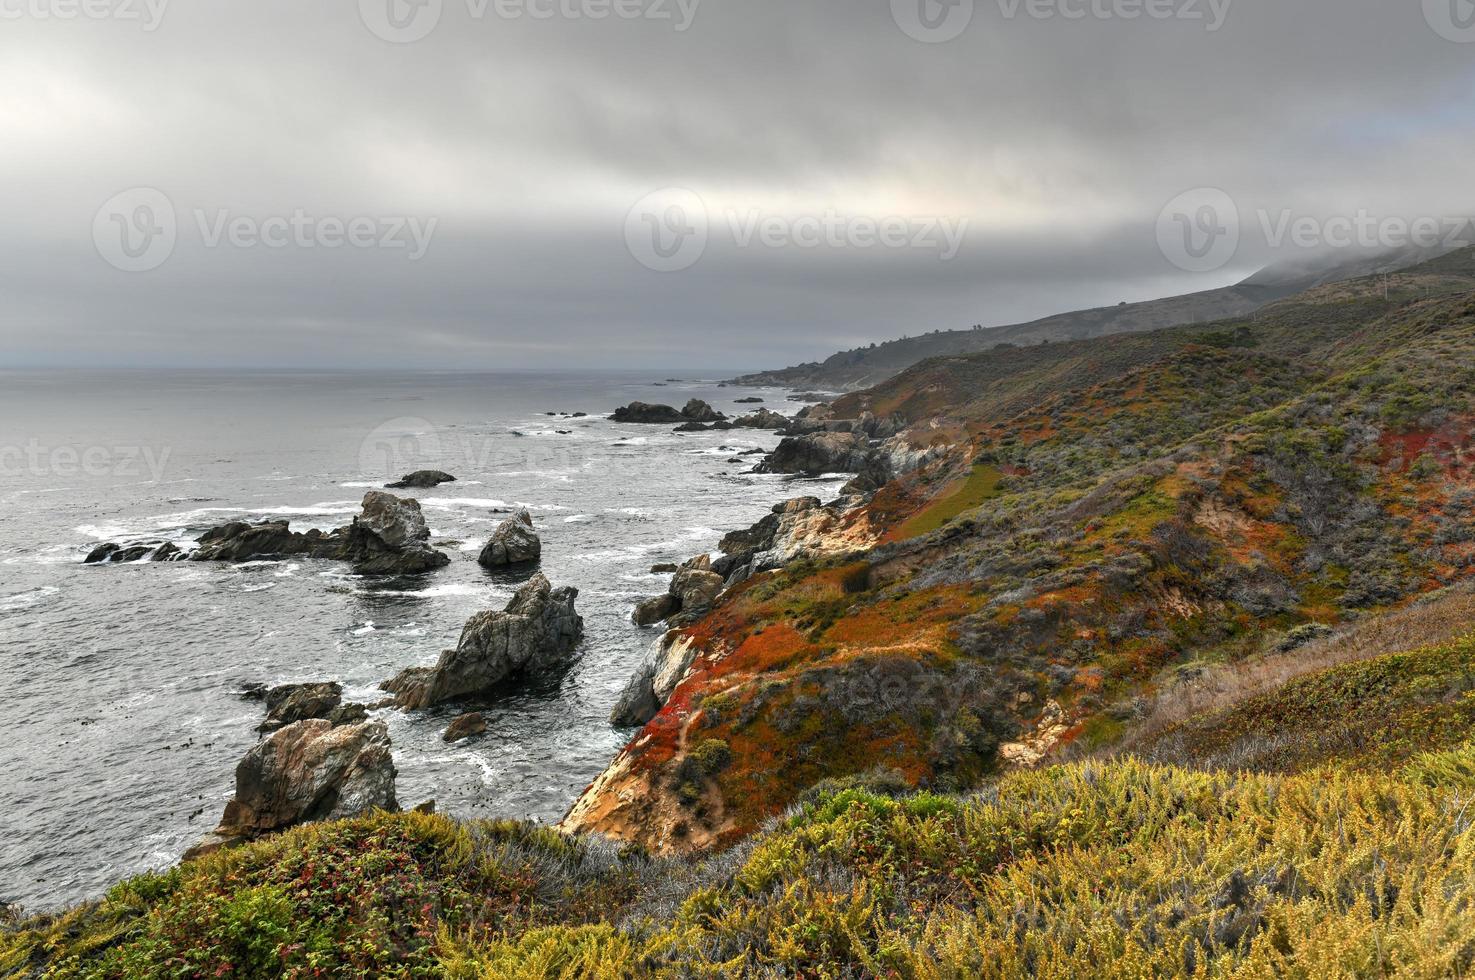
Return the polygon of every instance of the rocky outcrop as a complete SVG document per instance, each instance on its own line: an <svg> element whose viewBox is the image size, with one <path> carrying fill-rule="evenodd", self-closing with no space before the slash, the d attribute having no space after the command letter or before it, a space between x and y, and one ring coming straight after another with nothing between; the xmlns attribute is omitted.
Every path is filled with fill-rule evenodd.
<svg viewBox="0 0 1475 980"><path fill-rule="evenodd" d="M631 616L636 625L647 626L670 620L676 625L692 621L709 611L725 587L724 577L714 572L708 556L701 556L688 562L676 571L667 593L639 603Z"/></svg>
<svg viewBox="0 0 1475 980"><path fill-rule="evenodd" d="M273 558L295 557L337 558L344 541L343 531L325 533L315 528L305 533L293 532L286 520L257 523L233 522L208 530L199 538L199 546L190 556L191 561L236 563Z"/></svg>
<svg viewBox="0 0 1475 980"><path fill-rule="evenodd" d="M727 416L715 410L708 402L697 399L691 399L681 411L681 415L689 421L701 423L714 423L726 420Z"/></svg>
<svg viewBox="0 0 1475 980"><path fill-rule="evenodd" d="M468 713L459 716L450 723L442 737L444 742L453 744L485 733L488 729L488 725L482 713Z"/></svg>
<svg viewBox="0 0 1475 980"><path fill-rule="evenodd" d="M870 443L865 434L852 432L821 432L805 435L787 437L754 470L759 473L794 474L815 477L830 473L858 473L869 464L872 454Z"/></svg>
<svg viewBox="0 0 1475 980"><path fill-rule="evenodd" d="M628 683L611 715L611 724L620 727L640 727L649 722L664 706L695 660L696 648L690 639L673 630L662 638Z"/></svg>
<svg viewBox="0 0 1475 980"><path fill-rule="evenodd" d="M668 424L689 421L681 412L668 405L652 404L637 401L616 410L611 417L612 421L620 423L647 424Z"/></svg>
<svg viewBox="0 0 1475 980"><path fill-rule="evenodd" d="M449 558L429 546L430 533L418 501L378 491L369 491L364 498L362 512L347 529L341 555L343 559L354 563L360 574L411 574L432 570L449 564Z"/></svg>
<svg viewBox="0 0 1475 980"><path fill-rule="evenodd" d="M406 710L420 709L464 697L484 695L501 682L517 674L547 670L572 650L582 636L583 622L575 611L576 588L554 589L543 575L537 574L519 590L504 611L479 613L465 625L456 649L445 651L435 666L410 668L381 686L394 696L394 704Z"/></svg>
<svg viewBox="0 0 1475 980"><path fill-rule="evenodd" d="M455 482L457 478L442 471L434 470L421 470L403 476L400 480L387 485L387 489L432 489L444 483Z"/></svg>
<svg viewBox="0 0 1475 980"><path fill-rule="evenodd" d="M399 497L380 491L371 491L363 498L362 511L350 526L325 533L317 528L304 532L292 531L287 521L267 521L259 523L233 522L206 531L198 540L198 547L186 556L176 550L160 549L165 561L187 557L190 561L240 563L259 560L301 557L352 562L359 574L415 574L449 565L450 558L428 546L430 534L417 500Z"/></svg>
<svg viewBox="0 0 1475 980"><path fill-rule="evenodd" d="M878 534L863 510L853 506L859 501L843 499L827 506L815 497L801 497L776 505L771 513L748 529L729 533L718 546L724 555L712 564L712 570L724 577L726 586L730 588L761 572L771 570L800 559L839 556L862 551L877 544Z"/></svg>
<svg viewBox="0 0 1475 980"><path fill-rule="evenodd" d="M493 533L488 543L479 554L478 562L486 568L499 568L536 563L541 559L541 540L534 530L531 515L524 509L500 524Z"/></svg>
<svg viewBox="0 0 1475 980"><path fill-rule="evenodd" d="M249 840L307 822L347 818L375 810L397 811L394 783L396 774L386 725L380 721L334 727L328 720L316 719L296 723L281 729L249 751L237 766L235 795L227 805L219 827L185 857L195 857L233 843Z"/></svg>
<svg viewBox="0 0 1475 980"><path fill-rule="evenodd" d="M791 422L789 418L777 412L767 409L762 409L751 414L740 417L733 422L734 427L751 429L781 431L789 428Z"/></svg>
<svg viewBox="0 0 1475 980"><path fill-rule="evenodd" d="M335 726L359 723L367 718L367 708L359 704L342 702L342 686L335 682L280 685L265 691L262 697L268 712L265 721L258 727L258 731L270 733L304 720L319 719L326 720Z"/></svg>
<svg viewBox="0 0 1475 980"><path fill-rule="evenodd" d="M171 542L154 541L124 545L116 543L105 543L97 546L91 550L84 560L84 564L103 564L135 562L140 561L163 562L183 560L185 553Z"/></svg>
<svg viewBox="0 0 1475 980"><path fill-rule="evenodd" d="M272 732L300 721L325 718L342 703L342 686L335 682L281 685L266 692L264 699L268 713L266 719L257 729L262 732Z"/></svg>
<svg viewBox="0 0 1475 980"><path fill-rule="evenodd" d="M661 424L684 423L707 424L726 422L726 416L718 412L707 403L698 399L691 399L681 411L667 405L634 402L615 411L611 417L613 422L643 424Z"/></svg>

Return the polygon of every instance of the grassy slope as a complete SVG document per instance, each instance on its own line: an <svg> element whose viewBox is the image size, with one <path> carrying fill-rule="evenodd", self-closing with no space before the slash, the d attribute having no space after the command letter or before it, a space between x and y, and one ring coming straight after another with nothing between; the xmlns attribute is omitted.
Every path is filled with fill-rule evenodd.
<svg viewBox="0 0 1475 980"><path fill-rule="evenodd" d="M101 904L0 932L0 968L59 977L292 976L446 976L466 978L807 976L832 977L1453 976L1469 972L1475 953L1475 851L1464 801L1475 782L1475 750L1420 755L1399 770L1381 773L1330 768L1294 775L1205 772L1125 761L1087 763L1013 774L972 797L891 797L856 787L820 795L736 851L691 865L624 855L516 825L455 824L441 818L403 815L321 826L118 887ZM1445 650L1420 651L1420 678L1462 676L1475 645L1468 639ZM1380 711L1387 694L1363 682L1346 688L1343 711ZM1270 736L1312 720L1294 714L1264 718ZM1335 677L1307 682L1328 694L1343 681ZM1311 702L1289 691L1297 710Z"/></svg>

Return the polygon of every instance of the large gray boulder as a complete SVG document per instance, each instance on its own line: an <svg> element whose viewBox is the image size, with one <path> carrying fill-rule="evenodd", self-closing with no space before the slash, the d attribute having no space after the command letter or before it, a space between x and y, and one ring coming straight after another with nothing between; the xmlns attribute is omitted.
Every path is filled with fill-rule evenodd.
<svg viewBox="0 0 1475 980"><path fill-rule="evenodd" d="M380 686L394 696L395 705L407 710L421 709L460 698L484 694L501 682L517 674L542 671L553 667L574 648L582 636L583 622L575 610L576 588L554 588L540 572L519 590L503 612L482 612L467 622L456 649L444 651L434 668L410 668Z"/></svg>
<svg viewBox="0 0 1475 980"><path fill-rule="evenodd" d="M813 477L829 473L857 473L865 469L870 460L872 452L868 438L860 432L820 432L805 435L785 437L780 444L754 471L759 473L800 474Z"/></svg>
<svg viewBox="0 0 1475 980"><path fill-rule="evenodd" d="M198 856L229 844L249 840L307 822L353 817L374 810L397 811L394 783L396 774L386 725L377 721L336 727L328 720L312 719L284 727L249 751L237 766L235 795L227 805L218 828L186 856Z"/></svg>
<svg viewBox="0 0 1475 980"><path fill-rule="evenodd" d="M261 523L231 522L206 531L198 540L199 547L188 556L191 561L237 563L274 558L297 557L336 558L344 543L345 535L342 530L326 533L316 529L303 533L291 531L288 521L267 521Z"/></svg>
<svg viewBox="0 0 1475 980"><path fill-rule="evenodd" d="M524 510L502 522L494 531L489 541L480 554L478 560L481 565L488 568L498 568L535 563L541 559L541 540L533 528L532 517Z"/></svg>
<svg viewBox="0 0 1475 980"><path fill-rule="evenodd" d="M449 565L449 557L429 547L430 532L418 501L408 498L401 498L382 491L368 491L363 500L361 513L347 530L340 557L355 564L355 570L362 574L413 574Z"/></svg>
<svg viewBox="0 0 1475 980"><path fill-rule="evenodd" d="M712 423L724 421L728 418L723 414L717 411L708 403L699 399L691 399L681 411L681 415L689 421L699 423Z"/></svg>

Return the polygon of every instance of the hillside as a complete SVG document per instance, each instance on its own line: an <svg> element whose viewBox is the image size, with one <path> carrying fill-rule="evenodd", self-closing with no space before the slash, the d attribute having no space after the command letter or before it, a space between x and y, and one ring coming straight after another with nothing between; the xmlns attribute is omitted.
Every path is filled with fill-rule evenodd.
<svg viewBox="0 0 1475 980"><path fill-rule="evenodd" d="M834 506L834 545L732 586L709 616L674 633L690 663L667 703L577 806L570 824L667 852L738 840L820 780L888 768L910 785L954 790L1072 744L1107 744L1131 726L1138 702L1185 660L1248 658L1301 624L1334 625L1377 614L1470 576L1475 562L1475 262L1474 249L1395 279L1325 287L1275 305L1256 318L1012 353L1004 371L995 357L954 358L922 364L878 389L839 400L834 416L898 412L910 425L888 451L928 460L871 495Z"/></svg>
<svg viewBox="0 0 1475 980"><path fill-rule="evenodd" d="M938 331L838 353L825 360L737 378L743 384L775 385L824 391L856 391L877 385L927 359L992 352L995 356L1006 357L1010 348L1069 342L1247 316L1275 301L1330 283L1399 271L1426 260L1430 254L1415 250L1337 261L1273 266L1238 284L1224 288L1148 301L1060 314L1027 323L982 329Z"/></svg>

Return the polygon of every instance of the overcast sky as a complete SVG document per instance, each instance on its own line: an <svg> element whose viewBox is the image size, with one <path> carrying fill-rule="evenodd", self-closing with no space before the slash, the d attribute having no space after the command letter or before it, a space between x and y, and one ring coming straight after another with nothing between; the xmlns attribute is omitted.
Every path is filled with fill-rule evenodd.
<svg viewBox="0 0 1475 980"><path fill-rule="evenodd" d="M1006 324L1071 309L1216 287L1251 273L1271 255L1261 216L1394 220L1443 219L1475 214L1475 9L1462 0L1068 0L646 0L0 0L0 365L65 364L453 367L650 366L726 369L778 366L927 329ZM1223 213L1227 199L1239 216L1237 250Z"/></svg>

